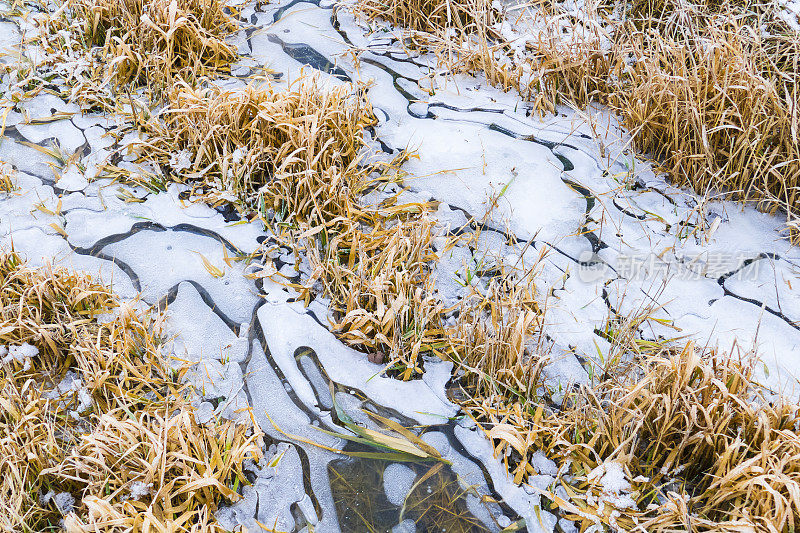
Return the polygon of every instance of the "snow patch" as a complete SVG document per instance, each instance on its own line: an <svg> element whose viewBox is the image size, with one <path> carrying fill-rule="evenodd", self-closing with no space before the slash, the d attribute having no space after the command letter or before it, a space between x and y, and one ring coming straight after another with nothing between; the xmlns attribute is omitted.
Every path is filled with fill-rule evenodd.
<svg viewBox="0 0 800 533"><path fill-rule="evenodd" d="M631 485L627 478L622 466L619 462L607 461L598 466L588 474L587 479L590 482L595 481L601 486L601 493L597 502L600 506L607 502L618 509L633 508L637 508L636 503L630 495Z"/></svg>
<svg viewBox="0 0 800 533"><path fill-rule="evenodd" d="M37 347L24 342L22 345L16 346L8 346L8 347L0 345L0 355L2 364L6 364L14 361L23 364L23 370L28 371L31 366L31 359L40 355Z"/></svg>

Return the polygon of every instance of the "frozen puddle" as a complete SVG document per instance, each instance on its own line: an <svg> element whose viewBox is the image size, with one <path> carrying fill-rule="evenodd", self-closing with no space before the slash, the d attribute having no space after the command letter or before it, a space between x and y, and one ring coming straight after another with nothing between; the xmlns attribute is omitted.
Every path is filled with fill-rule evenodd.
<svg viewBox="0 0 800 533"><path fill-rule="evenodd" d="M278 531L428 531L439 523L451 531L499 531L524 519L529 531L552 531L558 521L531 486L513 484L488 441L447 397L452 364L426 359L424 379L404 383L388 377L363 355L344 346L326 329L326 308L318 301L305 309L288 290L266 279L247 277L259 266L225 260L255 252L266 236L259 224L236 222L226 213L182 200L185 187L174 185L159 193L93 178L93 169L131 139L116 140L105 133L118 127L109 117L87 114L50 93L14 105L7 116L0 160L15 166L17 191L0 194L0 243L21 253L35 265L51 261L99 275L121 295L167 310L175 356L193 364L192 380L199 391L198 418L254 419L269 436L266 462L250 467L252 486L243 488L243 500L217 513L224 526L260 531L259 522ZM417 147L420 156L403 167L410 174L408 198L441 201L436 216L444 224L460 227L468 215L483 216L489 197L504 190L476 248L457 247L440 265L440 293L445 300L459 298L458 285L452 282L466 262L520 256L530 263L547 249L537 287L547 305L545 329L553 362L545 371L554 386L586 381L585 363L608 351L608 343L596 332L613 311L624 315L648 307L661 322L649 322L642 334L649 338L689 336L728 349L734 341L747 348L756 345L762 357L761 380L795 397L800 369L800 251L779 237L780 220L731 203L710 202L665 183L648 165L599 142L581 117L570 112L541 121L527 116L525 102L487 86L482 78L436 72L434 58L409 55L391 31L368 34L346 9L334 10L329 3L281 2L241 11L247 28L234 38L246 57L226 86L244 85L250 66L267 64L289 81L314 68L331 83L359 80L374 82L368 93L380 122L371 133L376 148L390 154L408 146ZM395 463L383 459L351 458L335 451L366 451L331 434L345 431L336 422L337 407L362 425L375 426L365 409L415 429L451 463ZM60 168L57 182L51 167L60 163L27 143L50 147L55 143L85 167ZM0 22L0 47L17 52L20 32L14 23ZM535 486L547 487L554 481L554 466L542 457ZM625 140L602 109L593 111L610 125L610 134ZM276 259L276 267L292 272L292 264ZM64 119L37 124L57 111ZM560 520L559 528L569 532L573 525Z"/></svg>

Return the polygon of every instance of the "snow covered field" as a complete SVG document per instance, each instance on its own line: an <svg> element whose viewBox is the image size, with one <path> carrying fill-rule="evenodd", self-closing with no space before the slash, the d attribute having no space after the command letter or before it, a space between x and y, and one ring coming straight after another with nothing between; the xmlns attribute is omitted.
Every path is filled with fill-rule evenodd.
<svg viewBox="0 0 800 533"><path fill-rule="evenodd" d="M671 186L627 150L627 136L603 108L580 113L565 108L559 115L537 120L518 96L493 89L480 76L452 75L436 68L434 58L406 50L390 28L372 33L346 9L334 9L330 3L295 1L242 7L243 30L234 38L243 59L222 86L244 86L257 64L281 73L279 86L316 69L331 85L359 81L372 83L367 94L380 121L372 134L376 149L391 153L412 146L420 156L405 164L407 199L440 201L436 217L453 229L486 212L490 197L499 198L476 248L456 247L438 268L439 291L445 301L459 297L466 269L493 256L532 263L546 249L538 277L551 360L545 371L549 382L566 386L587 381L587 363L609 353L609 343L597 333L612 311L624 315L650 308L645 335L652 339L685 337L728 350L734 345L760 353L759 379L794 399L800 392L800 250L781 237L782 220L737 204L705 198ZM115 118L85 112L45 90L33 99L6 103L0 156L18 189L0 194L0 246L18 251L34 265L52 262L100 275L119 295L167 310L175 356L196 363L192 379L203 396L197 416L242 417L249 406L262 429L279 443L270 450L276 465L254 468L256 483L244 489L244 500L217 514L224 525L258 529L255 520L292 532L297 508L317 532L339 530L329 478L329 464L341 456L283 433L339 450L345 442L311 427L340 431L331 421L330 379L338 402L358 421L359 407L368 405L410 424L436 426L423 437L452 463L452 471L477 492L464 497L470 511L489 530L498 531L523 517L530 531L552 531L558 518L542 507L536 487L514 485L485 437L446 395L453 364L426 360L424 379L402 382L386 376L363 355L342 345L326 328L326 308L319 300L306 309L291 291L269 279L252 275L260 265L225 262L226 257L255 252L267 236L259 222L234 221L204 204L187 202L182 185L169 185L165 193L127 186L95 175L96 166L133 139L108 136L119 126ZM38 61L37 48L19 45L27 25L16 17L0 22L1 61ZM389 502L401 502L415 472L390 466L384 477ZM556 472L554 465L542 457L537 487L550 486ZM64 165L40 149L56 144L70 161ZM293 258L287 249L276 262L291 275ZM2 94L11 95L14 83L8 73L2 79ZM414 531L414 525L404 521L395 531ZM498 503L482 503L477 495L494 497ZM569 532L574 527L562 519L560 527Z"/></svg>

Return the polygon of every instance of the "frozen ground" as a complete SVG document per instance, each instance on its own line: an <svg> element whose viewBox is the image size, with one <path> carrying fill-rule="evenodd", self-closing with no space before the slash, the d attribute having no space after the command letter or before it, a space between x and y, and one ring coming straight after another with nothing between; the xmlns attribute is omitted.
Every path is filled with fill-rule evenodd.
<svg viewBox="0 0 800 533"><path fill-rule="evenodd" d="M662 322L650 322L643 334L652 338L685 336L729 350L734 342L745 349L756 348L761 356L760 377L773 388L797 397L800 372L800 252L780 236L781 219L730 203L709 200L667 184L645 163L620 150L627 140L603 109L581 114L568 111L541 121L528 116L525 102L489 87L481 78L437 72L430 57L409 53L387 27L371 33L346 10L322 3L279 1L256 10L244 3L242 32L235 38L245 58L224 85L244 85L252 66L265 65L282 74L282 84L315 69L331 82L372 81L368 94L380 121L371 134L384 152L415 146L420 156L407 164L409 197L442 202L436 215L454 228L464 223L466 214L482 217L490 195L500 198L476 248L457 248L440 264L439 289L443 298L457 298L464 268L496 257L513 260L523 252L528 263L547 250L538 278L552 360L546 372L553 385L585 381L587 365L609 351L608 343L596 333L613 311L628 315L646 308ZM226 264L225 257L255 251L266 236L259 224L227 221L219 211L183 200L183 187L174 184L161 194L96 178L93 169L131 139L114 139L115 118L82 113L77 107L45 92L7 108L0 160L14 166L18 191L0 194L0 245L21 252L35 265L51 261L100 275L122 296L167 308L176 356L194 362L193 380L203 398L197 415L247 419L246 407L275 442L268 455L272 464L253 468L256 484L244 490L244 500L219 514L225 524L257 528L255 520L291 532L300 513L321 532L339 530L328 477L328 463L342 456L286 437L276 429L337 449L345 443L311 428L315 425L341 432L331 421L330 379L338 402L356 418L364 405L407 423L435 426L426 436L453 464L452 471L481 495L491 495L500 503L483 506L475 495L467 496L469 510L492 531L524 517L530 531L551 531L557 518L540 507L535 487L513 485L486 440L446 397L445 387L452 370L450 363L426 361L424 379L403 383L381 375L382 368L338 342L324 326L326 309L318 301L307 310L285 288L255 275L259 265ZM37 49L19 46L18 20L0 22L0 50L36 60ZM388 502L399 502L413 472L394 466L384 476ZM25 143L59 147L87 169L61 168L56 160ZM535 485L546 488L553 480L553 466L542 458ZM205 262L225 272L213 277ZM8 74L1 83L4 93L10 88ZM49 121L57 111L63 119Z"/></svg>

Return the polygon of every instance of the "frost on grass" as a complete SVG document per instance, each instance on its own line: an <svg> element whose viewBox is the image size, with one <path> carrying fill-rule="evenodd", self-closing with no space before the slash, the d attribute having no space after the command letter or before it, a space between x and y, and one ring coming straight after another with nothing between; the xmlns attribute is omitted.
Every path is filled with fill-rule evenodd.
<svg viewBox="0 0 800 533"><path fill-rule="evenodd" d="M364 159L364 129L376 123L372 111L360 92L349 86L327 86L316 77L303 77L285 90L253 85L241 89L225 90L215 87L195 89L185 84L178 85L168 95L170 106L146 125L145 130L151 138L143 148L142 159L172 168L171 179L197 184L196 193L205 196L210 202L240 200L251 212L256 209L264 218L281 222L304 222L313 226L343 215L366 181L366 171L358 166Z"/></svg>
<svg viewBox="0 0 800 533"><path fill-rule="evenodd" d="M488 431L501 451L512 451L510 462L521 466L532 476L536 469L528 469L527 450L542 450L559 464L560 476L554 489L539 489L570 519L594 528L610 525L628 530L640 527L647 531L722 530L780 531L797 528L800 511L795 495L800 488L800 436L797 432L800 415L797 404L776 401L752 379L752 366L730 354L702 353L691 342L682 348L662 348L639 354L639 363L626 362L606 369L593 386L570 392L559 409L540 406L529 412L509 410L508 406L495 407L485 404L472 407L473 412L488 428L502 416L505 423Z"/></svg>
<svg viewBox="0 0 800 533"><path fill-rule="evenodd" d="M233 18L226 11L226 3L218 0L78 0L66 3L51 16L43 18L41 38L46 49L51 50L57 66L78 62L87 73L82 77L84 96L104 92L102 85L110 81L115 88L145 87L157 97L178 79L194 84L202 77L211 75L228 67L238 56L235 49L225 39L239 28Z"/></svg>
<svg viewBox="0 0 800 533"><path fill-rule="evenodd" d="M581 107L603 103L619 115L638 152L653 158L676 184L688 185L701 194L711 190L742 201L755 201L771 213L789 211L788 222L793 235L798 235L800 156L797 123L800 41L796 0L769 2L689 2L669 0L578 2L538 2L491 19L486 6L440 0L427 2L423 12L414 0L381 3L360 0L358 10L370 17L379 15L396 24L432 33L416 39L427 44L449 68L470 72L483 72L489 82L506 90L516 90L539 114L558 114L561 106ZM464 33L457 12L451 15L452 4L471 11L474 24ZM418 23L428 12L448 13L432 27Z"/></svg>
<svg viewBox="0 0 800 533"><path fill-rule="evenodd" d="M258 114L270 127L257 127L244 144L221 142L207 153L201 153L202 142L186 141L187 146L176 154L168 142L155 155L162 169L171 169L175 178L198 185L196 192L217 194L217 200L240 199L255 207L274 227L306 223L290 238L320 253L313 265L303 257L297 261L302 291L310 298L317 295L316 310L323 301L335 302L340 338L368 352L372 361L400 360L413 368L421 354L445 353L471 372L466 381L477 402L469 408L497 408L497 419L490 419L492 439L513 442L514 449L506 445L501 454L521 480L531 481L529 466L541 476L556 475L555 469L539 457L526 464L520 459L536 447L527 440L511 440L516 436L508 421L521 412L533 416L538 402L540 361L536 334L542 320L533 295L513 286L513 280L501 279L493 286L485 282L490 276L476 276L474 270L462 286L447 289L447 306L455 305L463 295L471 302L457 317L440 309L435 288L424 283L437 258L432 242L444 239L423 215L432 207L425 202L400 204L398 199L388 194L370 212L356 197L364 176L332 171L330 161L354 167L351 152L339 162L335 154L324 154L324 150L297 152L297 162L278 151L278 157L264 157L266 168L275 170L275 161L298 163L299 171L281 175L266 170L251 183L245 181L255 175L248 163L260 157L256 144L262 132L274 129L269 120L280 122L288 115L298 129L306 126L310 112L273 116L270 106L258 106ZM621 498L632 497L639 486L648 482L647 475L629 478L622 459L604 457L602 463L593 463L592 494L585 499L606 508L621 505ZM70 403L70 416L101 404L85 402L88 382L67 372L63 380L60 374L47 382L47 387L59 393L55 408ZM208 112L196 114L200 121L207 120L211 125L203 131L216 139L217 132L238 134L252 125L247 111L219 121ZM95 433L95 441L79 443L86 450L120 449L126 444L113 436L126 421L108 417L99 421L112 435ZM139 490L153 482L130 477L126 486L115 489L120 501L146 500L156 493ZM93 484L104 476L83 463L81 456L72 458L84 483ZM311 128L297 140L288 136L289 155L307 147L315 132ZM159 411L137 421L138 431L169 422ZM201 403L193 420L209 423L213 413L210 403ZM83 186L75 174L63 177L60 185ZM455 271L473 258L461 255L448 270ZM110 513L101 501L89 500L84 505ZM434 365L427 360L423 382L430 383ZM166 123L171 113L185 110L178 106L158 117ZM238 197L228 190L237 186L237 179L245 183ZM609 522L625 520L620 514L608 517ZM291 277L291 266L284 265L281 272ZM204 99L209 93L190 88ZM444 335L444 326L459 330ZM315 133L325 140L325 127ZM358 224L348 224L352 216L358 216ZM143 286L154 287L143 275ZM149 439L149 431L143 431L140 439ZM679 467L670 472L676 476L683 473ZM322 203L312 207L309 198ZM532 289L527 278L520 283ZM548 485L540 479L542 491ZM136 248L132 239L126 245ZM141 275L138 264L132 268ZM352 365L345 370L352 375Z"/></svg>
<svg viewBox="0 0 800 533"><path fill-rule="evenodd" d="M410 28L417 31L435 33L440 32L457 31L463 33L479 31L497 20L497 13L490 0L462 0L450 2L423 0L392 0L388 2L381 2L374 0L362 0L355 5L358 13L371 19L380 18L391 22L397 25Z"/></svg>
<svg viewBox="0 0 800 533"><path fill-rule="evenodd" d="M236 501L241 496L230 487L247 483L242 470L243 461L261 458L262 438L259 429L226 422L201 426L196 423L188 391L182 384L184 369L172 366L164 351L157 322L149 316L138 314L91 278L55 268L29 269L14 253L0 254L0 382L4 400L0 423L0 528L9 529L43 530L62 521L73 531L101 531L140 524L146 514L161 527L178 520L180 532L196 527L218 530L212 513L220 503Z"/></svg>

